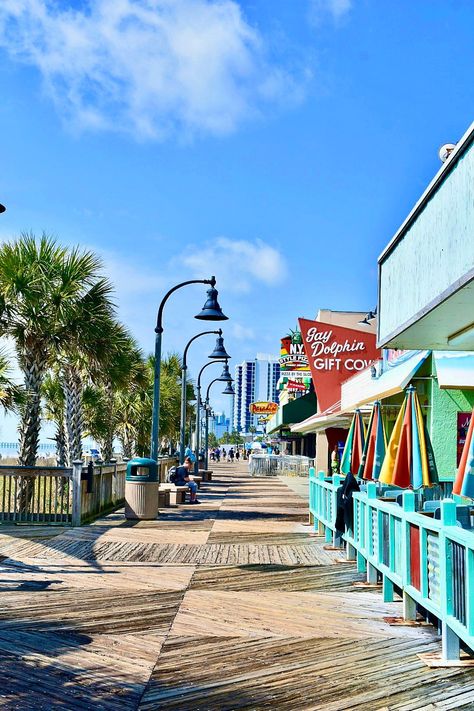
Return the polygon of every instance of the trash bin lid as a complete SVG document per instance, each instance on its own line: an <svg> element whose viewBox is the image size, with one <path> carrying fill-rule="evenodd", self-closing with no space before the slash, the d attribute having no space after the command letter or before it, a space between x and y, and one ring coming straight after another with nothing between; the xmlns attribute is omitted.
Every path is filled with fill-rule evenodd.
<svg viewBox="0 0 474 711"><path fill-rule="evenodd" d="M131 481L143 482L150 481L158 481L158 469L157 462L150 458L137 457L132 459L127 463L126 480Z"/></svg>

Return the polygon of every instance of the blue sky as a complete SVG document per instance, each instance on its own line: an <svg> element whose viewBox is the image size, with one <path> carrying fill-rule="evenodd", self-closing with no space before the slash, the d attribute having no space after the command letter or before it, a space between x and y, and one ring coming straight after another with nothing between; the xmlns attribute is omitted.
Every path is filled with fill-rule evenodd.
<svg viewBox="0 0 474 711"><path fill-rule="evenodd" d="M469 0L252 0L55 0L3 0L0 4L0 116L1 146L0 199L9 209L0 219L0 238L11 238L23 230L52 233L64 242L81 244L102 252L108 274L115 280L121 315L146 351L152 350L155 310L165 288L181 279L217 275L222 307L232 319L225 325L226 343L235 363L260 351L278 353L278 339L302 316L313 317L318 308L369 310L376 302L376 259L440 165L437 153L440 144L458 140L473 118L474 4ZM204 289L192 287L175 296L166 313L165 350L179 350L200 326L191 318L202 306ZM190 356L192 371L205 361L207 346L203 339ZM217 409L227 402L215 392Z"/></svg>

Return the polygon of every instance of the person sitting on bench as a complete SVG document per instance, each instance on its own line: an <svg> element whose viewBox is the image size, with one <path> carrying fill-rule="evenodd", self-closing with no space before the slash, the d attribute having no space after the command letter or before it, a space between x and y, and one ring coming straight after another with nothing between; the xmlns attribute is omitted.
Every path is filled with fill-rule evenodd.
<svg viewBox="0 0 474 711"><path fill-rule="evenodd" d="M190 471L194 469L194 464L189 456L184 458L185 459L182 465L176 468L173 478L173 483L177 486L188 486L190 493L190 504L197 504L201 503L196 499L197 484L190 475Z"/></svg>

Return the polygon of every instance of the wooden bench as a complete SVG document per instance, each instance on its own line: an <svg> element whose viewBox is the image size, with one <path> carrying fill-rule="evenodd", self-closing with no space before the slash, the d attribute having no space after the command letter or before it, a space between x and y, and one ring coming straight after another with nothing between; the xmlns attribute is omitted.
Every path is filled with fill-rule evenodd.
<svg viewBox="0 0 474 711"><path fill-rule="evenodd" d="M179 504L184 504L186 500L186 494L189 490L187 485L181 486L176 486L170 482L165 484L160 484L160 490L169 493L169 506L175 506Z"/></svg>
<svg viewBox="0 0 474 711"><path fill-rule="evenodd" d="M212 470L204 469L199 469L199 474L202 478L202 481L207 482L211 482L212 480L212 476L213 472Z"/></svg>
<svg viewBox="0 0 474 711"><path fill-rule="evenodd" d="M160 485L158 495L159 493L158 508L165 508L170 507L170 490L168 489L163 489Z"/></svg>

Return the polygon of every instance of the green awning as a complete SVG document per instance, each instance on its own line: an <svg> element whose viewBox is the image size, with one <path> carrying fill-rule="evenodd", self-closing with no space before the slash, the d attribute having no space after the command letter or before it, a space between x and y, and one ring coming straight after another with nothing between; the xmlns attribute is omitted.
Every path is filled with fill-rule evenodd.
<svg viewBox="0 0 474 711"><path fill-rule="evenodd" d="M313 392L289 402L279 409L277 413L269 421L266 430L268 434L275 432L281 428L298 423L316 413L316 394Z"/></svg>

